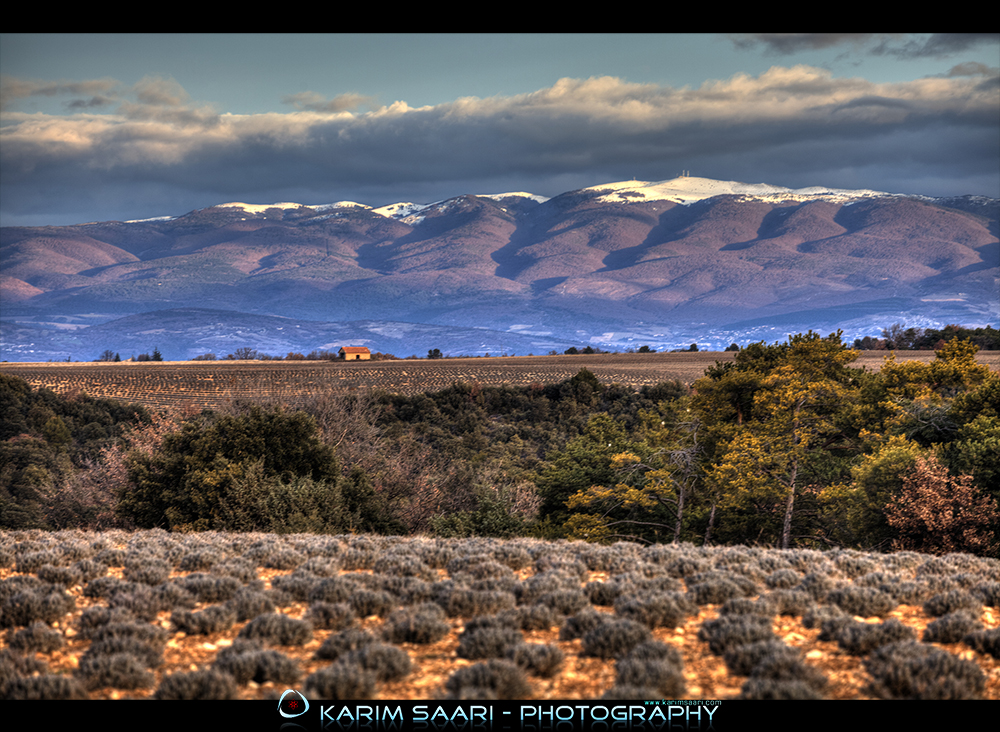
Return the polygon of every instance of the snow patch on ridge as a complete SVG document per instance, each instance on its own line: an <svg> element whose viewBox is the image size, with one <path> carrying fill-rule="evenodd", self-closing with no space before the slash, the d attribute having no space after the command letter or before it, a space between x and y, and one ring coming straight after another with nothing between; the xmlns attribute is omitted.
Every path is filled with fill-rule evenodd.
<svg viewBox="0 0 1000 732"><path fill-rule="evenodd" d="M476 194L476 197L483 198L487 198L493 200L501 200L506 198L519 197L530 199L539 203L543 203L549 200L549 198L544 196L523 192L507 192L509 193L489 194Z"/></svg>
<svg viewBox="0 0 1000 732"><path fill-rule="evenodd" d="M214 208L240 208L249 213L263 213L272 208L283 209L295 209L303 207L302 204L290 202L283 202L267 204L251 204L240 202L232 202L228 203L218 204Z"/></svg>
<svg viewBox="0 0 1000 732"><path fill-rule="evenodd" d="M734 181L724 181L686 176L658 182L626 181L593 186L582 190L600 194L593 200L611 203L623 203L664 200L686 205L719 195L736 195L769 202L792 200L800 201L817 200L845 201L866 198L899 195L865 189L855 190L840 189L817 186L799 189L793 189L767 184L750 184Z"/></svg>

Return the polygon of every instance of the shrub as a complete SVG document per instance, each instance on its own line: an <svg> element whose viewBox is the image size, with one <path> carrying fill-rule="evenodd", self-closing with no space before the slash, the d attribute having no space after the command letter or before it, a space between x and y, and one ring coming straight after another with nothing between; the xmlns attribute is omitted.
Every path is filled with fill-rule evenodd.
<svg viewBox="0 0 1000 732"><path fill-rule="evenodd" d="M191 551L184 555L179 562L178 567L181 571L192 572L211 570L214 565L223 561L223 555L217 549L199 549Z"/></svg>
<svg viewBox="0 0 1000 732"><path fill-rule="evenodd" d="M870 692L880 698L899 699L975 699L980 697L985 686L985 677L977 664L962 659L929 645L916 642L887 644L875 650L863 663L871 677Z"/></svg>
<svg viewBox="0 0 1000 732"><path fill-rule="evenodd" d="M822 601L834 588L834 583L832 579L824 573L816 572L812 572L804 576L796 589L809 593L816 601Z"/></svg>
<svg viewBox="0 0 1000 732"><path fill-rule="evenodd" d="M683 593L662 593L649 596L634 597L630 596L622 596L614 603L615 613L620 617L637 621L652 629L660 627L674 628L683 623L688 615L697 614L697 607Z"/></svg>
<svg viewBox="0 0 1000 732"><path fill-rule="evenodd" d="M600 700L631 700L656 698L659 696L659 692L651 686L637 686L623 685L616 683L600 696Z"/></svg>
<svg viewBox="0 0 1000 732"><path fill-rule="evenodd" d="M123 578L127 581L156 586L168 579L173 567L167 562L150 557L143 557L140 559L131 561L124 567Z"/></svg>
<svg viewBox="0 0 1000 732"><path fill-rule="evenodd" d="M981 609L981 601L971 593L959 590L952 590L934 596L925 602L923 606L924 611L933 616L938 617L960 610L967 610L979 613Z"/></svg>
<svg viewBox="0 0 1000 732"><path fill-rule="evenodd" d="M787 682L793 681L805 683L820 692L824 690L827 685L828 681L824 673L819 669L805 662L797 654L777 653L775 654L767 654L752 667L750 676L754 678L764 678Z"/></svg>
<svg viewBox="0 0 1000 732"><path fill-rule="evenodd" d="M88 690L108 687L127 690L151 687L155 685L155 678L142 661L128 652L94 655L86 654L81 658L75 673Z"/></svg>
<svg viewBox="0 0 1000 732"><path fill-rule="evenodd" d="M352 595L359 589L355 580L345 577L332 577L322 579L317 582L308 582L308 588L295 588L299 591L291 593L310 602L349 603ZM291 580L287 582L271 583L278 589L288 591L287 586L292 584ZM302 589L305 589L305 595L302 597Z"/></svg>
<svg viewBox="0 0 1000 732"><path fill-rule="evenodd" d="M152 621L160 611L168 609L169 605L161 594L155 591L146 585L133 585L125 589L113 593L109 600L109 607L126 610L137 618L146 621Z"/></svg>
<svg viewBox="0 0 1000 732"><path fill-rule="evenodd" d="M927 625L922 638L923 642L950 643L958 643L966 636L973 632L984 628L976 615L964 610L959 610L945 615Z"/></svg>
<svg viewBox="0 0 1000 732"><path fill-rule="evenodd" d="M53 674L46 674L38 676L29 677L23 676L17 676L5 682L0 682L0 698L7 700L39 701L58 700L84 700L88 698L85 687L76 679L68 676Z"/></svg>
<svg viewBox="0 0 1000 732"><path fill-rule="evenodd" d="M962 642L980 653L988 654L1000 660L1000 628L993 628L995 629L973 631L962 638Z"/></svg>
<svg viewBox="0 0 1000 732"><path fill-rule="evenodd" d="M516 606L516 599L514 595L508 592L475 590L452 586L445 592L434 599L445 611L448 617L473 617L477 615L494 613L503 610L512 608Z"/></svg>
<svg viewBox="0 0 1000 732"><path fill-rule="evenodd" d="M559 624L560 615L548 605L540 604L524 605L500 613L501 618L505 619L511 626L525 630L547 630Z"/></svg>
<svg viewBox="0 0 1000 732"><path fill-rule="evenodd" d="M45 582L63 587L72 587L79 584L83 581L83 574L75 567L44 565L38 569L37 574L40 579Z"/></svg>
<svg viewBox="0 0 1000 732"><path fill-rule="evenodd" d="M312 640L313 634L313 627L306 621L297 619L278 613L268 613L255 618L242 628L237 637L253 640L259 640L269 643L288 646L305 644Z"/></svg>
<svg viewBox="0 0 1000 732"><path fill-rule="evenodd" d="M874 588L849 585L831 591L827 596L826 600L837 605L847 612L854 616L867 617L883 617L897 606L895 599L889 594Z"/></svg>
<svg viewBox="0 0 1000 732"><path fill-rule="evenodd" d="M273 613L275 609L275 604L270 595L243 587L226 604L236 616L236 621L240 622L254 618L259 615Z"/></svg>
<svg viewBox="0 0 1000 732"><path fill-rule="evenodd" d="M589 601L584 592L579 589L561 589L545 593L538 598L538 603L547 605L557 612L563 615L571 615L589 605Z"/></svg>
<svg viewBox="0 0 1000 732"><path fill-rule="evenodd" d="M796 649L780 641L777 638L732 646L724 652L723 657L727 667L732 674L744 676L749 676L756 665L766 658L774 656L786 656L797 659L800 655Z"/></svg>
<svg viewBox="0 0 1000 732"><path fill-rule="evenodd" d="M652 640L643 642L637 645L623 658L641 660L657 660L666 662L680 669L683 669L683 659L679 650L675 647L661 641Z"/></svg>
<svg viewBox="0 0 1000 732"><path fill-rule="evenodd" d="M616 676L615 685L619 687L626 686L641 686L651 688L657 692L657 696L668 699L677 699L684 695L686 688L686 683L682 670L677 666L665 659L654 659L642 660L635 658L623 658L616 663Z"/></svg>
<svg viewBox="0 0 1000 732"><path fill-rule="evenodd" d="M239 580L230 576L217 576L209 574L195 573L179 580L178 585L194 595L199 602L210 603L224 602L234 597L243 586Z"/></svg>
<svg viewBox="0 0 1000 732"><path fill-rule="evenodd" d="M824 626L827 621L831 621L835 623L842 623L851 620L850 616L838 606L834 605L822 605L812 607L804 613L802 620L804 627L811 629ZM825 638L821 637L820 640L831 640L834 638Z"/></svg>
<svg viewBox="0 0 1000 732"><path fill-rule="evenodd" d="M7 681L23 676L30 676L37 673L44 673L49 669L44 661L38 660L32 655L25 656L20 653L13 652L9 649L0 650L0 690Z"/></svg>
<svg viewBox="0 0 1000 732"><path fill-rule="evenodd" d="M722 656L729 648L739 645L751 643L757 641L770 640L774 638L771 618L757 615L730 615L711 620L705 621L699 630L698 639L708 642L711 653Z"/></svg>
<svg viewBox="0 0 1000 732"><path fill-rule="evenodd" d="M360 590L353 593L348 601L360 618L376 615L381 616L385 615L399 604L397 599L392 595L384 591L368 590Z"/></svg>
<svg viewBox="0 0 1000 732"><path fill-rule="evenodd" d="M376 676L374 672L355 664L334 663L327 667L319 670L307 677L304 685L306 697L340 701L353 700L364 700L374 698L376 686Z"/></svg>
<svg viewBox="0 0 1000 732"><path fill-rule="evenodd" d="M471 630L467 629L461 634L457 651L459 657L473 660L477 659L498 658L503 656L509 647L522 643L524 639L521 631L508 627L479 627Z"/></svg>
<svg viewBox="0 0 1000 732"><path fill-rule="evenodd" d="M771 605L766 602L760 602L744 597L739 597L726 600L719 609L719 616L738 615L761 615L770 616L774 614Z"/></svg>
<svg viewBox="0 0 1000 732"><path fill-rule="evenodd" d="M177 673L164 677L152 698L160 700L235 700L238 692L235 679L231 675L213 668L189 672Z"/></svg>
<svg viewBox="0 0 1000 732"><path fill-rule="evenodd" d="M564 654L558 646L547 644L536 644L520 643L506 648L505 657L530 674L545 678L554 677L564 663Z"/></svg>
<svg viewBox="0 0 1000 732"><path fill-rule="evenodd" d="M76 625L82 637L91 638L94 632L111 623L118 623L133 622L135 619L133 615L124 609L113 609L98 605L84 609Z"/></svg>
<svg viewBox="0 0 1000 732"><path fill-rule="evenodd" d="M22 574L34 574L42 567L46 565L59 566L61 563L61 557L59 553L53 550L42 550L40 551L27 552L16 556L16 571Z"/></svg>
<svg viewBox="0 0 1000 732"><path fill-rule="evenodd" d="M209 570L212 575L233 577L245 584L257 580L257 568L250 562L241 558L232 558L212 564Z"/></svg>
<svg viewBox="0 0 1000 732"><path fill-rule="evenodd" d="M74 563L72 567L79 575L79 582L87 582L98 577L105 575L107 571L107 566L99 562L92 559L83 559Z"/></svg>
<svg viewBox="0 0 1000 732"><path fill-rule="evenodd" d="M503 700L525 699L531 692L531 688L522 670L510 660L492 659L488 661L459 669L449 677L445 684L448 699L493 698Z"/></svg>
<svg viewBox="0 0 1000 732"><path fill-rule="evenodd" d="M780 569L767 576L764 581L769 588L774 589L789 589L799 584L802 579L802 575L797 571L793 569Z"/></svg>
<svg viewBox="0 0 1000 732"><path fill-rule="evenodd" d="M299 552L292 549L283 549L272 552L268 555L263 566L270 569L288 570L297 568L306 561L306 556Z"/></svg>
<svg viewBox="0 0 1000 732"><path fill-rule="evenodd" d="M35 622L29 626L9 636L8 645L15 650L32 653L36 652L49 653L62 647L66 643L61 633L40 622Z"/></svg>
<svg viewBox="0 0 1000 732"><path fill-rule="evenodd" d="M591 608L585 608L575 615L567 618L560 629L559 640L572 640L582 637L587 633L597 628L598 626L607 621L609 617Z"/></svg>
<svg viewBox="0 0 1000 732"><path fill-rule="evenodd" d="M811 607L815 604L813 597L804 591L788 589L779 589L762 596L759 601L771 611L783 616L801 616Z"/></svg>
<svg viewBox="0 0 1000 732"><path fill-rule="evenodd" d="M985 582L974 587L972 591L981 600L984 605L997 608L1000 608L1000 582Z"/></svg>
<svg viewBox="0 0 1000 732"><path fill-rule="evenodd" d="M155 668L161 666L163 662L163 645L154 641L149 641L137 636L108 634L107 636L94 640L81 658L81 665L85 659L107 656L128 655L143 663L146 668Z"/></svg>
<svg viewBox="0 0 1000 732"><path fill-rule="evenodd" d="M650 632L647 626L632 620L624 619L605 621L585 634L582 639L583 643L582 655L603 658L618 658L627 654L638 644L647 641L650 637Z"/></svg>
<svg viewBox="0 0 1000 732"><path fill-rule="evenodd" d="M295 660L274 650L264 650L254 645L243 645L239 646L235 643L224 653L218 653L212 667L215 670L232 676L238 684L243 685L252 680L257 683L273 682L289 685L295 684L301 676L301 670Z"/></svg>
<svg viewBox="0 0 1000 732"><path fill-rule="evenodd" d="M410 673L412 666L409 656L405 651L395 646L382 643L377 641L348 652L338 661L348 665L357 665L374 673L378 682L387 682L401 679Z"/></svg>
<svg viewBox="0 0 1000 732"><path fill-rule="evenodd" d="M875 649L886 644L914 640L915 632L894 617L884 622L871 624L851 620L840 625L833 631L833 635L839 646L851 655L862 656L866 655Z"/></svg>
<svg viewBox="0 0 1000 732"><path fill-rule="evenodd" d="M418 559L411 556L404 556L388 554L375 559L372 566L373 571L377 574L404 577L416 577L431 582L437 579L437 573L429 566Z"/></svg>
<svg viewBox="0 0 1000 732"><path fill-rule="evenodd" d="M613 605L616 599L625 592L635 588L624 582L608 581L604 582L598 581L591 581L586 584L584 591L587 595L591 604L601 606L608 606Z"/></svg>
<svg viewBox="0 0 1000 732"><path fill-rule="evenodd" d="M315 628L340 631L354 624L357 620L357 616L353 608L348 603L333 603L316 601L312 603L306 616L306 620L312 624Z"/></svg>
<svg viewBox="0 0 1000 732"><path fill-rule="evenodd" d="M387 619L384 625L383 632L387 640L393 643L408 643L427 644L436 642L446 636L451 630L451 626L446 620L445 612L435 603L424 603L419 605L395 611Z"/></svg>
<svg viewBox="0 0 1000 732"><path fill-rule="evenodd" d="M237 616L235 610L228 606L222 605L216 605L199 612L176 610L171 614L171 620L178 629L186 633L207 635L229 629L235 624Z"/></svg>
<svg viewBox="0 0 1000 732"><path fill-rule="evenodd" d="M84 596L90 598L108 598L117 591L128 589L130 584L121 579L111 576L100 576L88 582L83 591Z"/></svg>
<svg viewBox="0 0 1000 732"><path fill-rule="evenodd" d="M728 578L722 577L713 577L688 586L688 592L698 605L713 604L720 604L731 598L742 597L748 594L740 585Z"/></svg>
<svg viewBox="0 0 1000 732"><path fill-rule="evenodd" d="M751 677L744 683L740 693L736 698L742 700L820 700L824 698L822 694L808 683L797 680L784 680L762 677Z"/></svg>
<svg viewBox="0 0 1000 732"><path fill-rule="evenodd" d="M356 628L349 628L339 633L329 636L321 645L313 657L317 659L336 660L346 653L376 642L377 638L369 632Z"/></svg>
<svg viewBox="0 0 1000 732"><path fill-rule="evenodd" d="M29 589L13 593L4 599L0 607L0 627L26 626L36 621L50 623L58 621L75 608L75 599L54 585L42 584L36 589Z"/></svg>

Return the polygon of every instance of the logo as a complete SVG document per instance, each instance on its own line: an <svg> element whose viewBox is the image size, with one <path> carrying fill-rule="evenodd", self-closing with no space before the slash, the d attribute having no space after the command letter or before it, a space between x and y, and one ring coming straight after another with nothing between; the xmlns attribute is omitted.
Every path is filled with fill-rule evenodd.
<svg viewBox="0 0 1000 732"><path fill-rule="evenodd" d="M286 718L295 718L305 713L309 708L308 700L298 691L290 689L286 689L282 694L279 700L278 710L281 715ZM290 694L296 694L300 699L291 698L286 701L286 697Z"/></svg>

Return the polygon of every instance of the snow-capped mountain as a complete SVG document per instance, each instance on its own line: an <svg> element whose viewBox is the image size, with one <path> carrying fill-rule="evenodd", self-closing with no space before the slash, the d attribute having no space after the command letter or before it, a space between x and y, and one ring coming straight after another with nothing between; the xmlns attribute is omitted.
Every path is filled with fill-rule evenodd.
<svg viewBox="0 0 1000 732"><path fill-rule="evenodd" d="M595 201L605 203L631 203L657 201L666 201L678 204L689 204L717 196L734 195L745 199L770 202L791 201L803 202L817 200L844 202L876 197L903 196L928 200L934 199L913 194L896 194L865 189L850 190L818 186L794 189L762 183L752 184L687 176L653 182L632 180L602 184L582 189L576 193L592 194ZM311 209L317 211L328 211L340 208L364 208L386 217L401 220L420 217L423 211L446 205L450 199L429 203L399 202L377 207L351 201L344 201L328 204L306 204L287 202L262 204L232 203L215 204L213 208L238 208L250 214L264 214L270 210L288 210ZM548 197L526 192L510 192L493 194L472 194L479 198L486 198L497 201L520 199L544 204ZM174 217L164 216L143 221L165 220Z"/></svg>
<svg viewBox="0 0 1000 732"><path fill-rule="evenodd" d="M229 202L165 218L59 227L5 228L0 232L0 292L4 315L0 358L27 360L25 343L46 340L49 358L94 358L81 339L86 327L124 316L183 307L329 322L388 321L491 330L539 339L537 353L554 340L617 348L642 343L659 349L698 342L709 347L750 340L781 340L787 332L844 328L851 337L873 334L893 323L983 325L1000 321L998 201L978 198L938 199L873 191L815 187L800 189L683 176L659 182L623 181L567 192L551 198L520 192L461 196L425 204L399 203L376 207L352 201L322 204ZM318 348L303 341L295 350ZM158 330L146 321L142 332ZM198 348L194 338L183 349Z"/></svg>

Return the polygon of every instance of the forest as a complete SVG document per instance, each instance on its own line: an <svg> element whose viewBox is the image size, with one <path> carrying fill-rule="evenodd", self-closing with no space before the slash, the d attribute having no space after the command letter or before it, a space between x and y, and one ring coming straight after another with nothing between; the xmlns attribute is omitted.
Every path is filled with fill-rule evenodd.
<svg viewBox="0 0 1000 732"><path fill-rule="evenodd" d="M618 541L823 549L900 550L997 556L1000 549L1000 374L975 361L978 345L958 337L942 343L932 363L897 362L891 352L878 372L852 366L858 355L835 333L825 337L809 331L779 343L746 345L732 362L717 363L689 388L675 380L640 388L602 383L586 369L560 383L516 387L458 383L444 390L407 397L379 391L313 397L303 406L237 401L224 409L183 416L78 394L62 396L0 373L0 529L159 528L175 531L257 531L287 533L516 537L583 540L605 545Z"/></svg>

